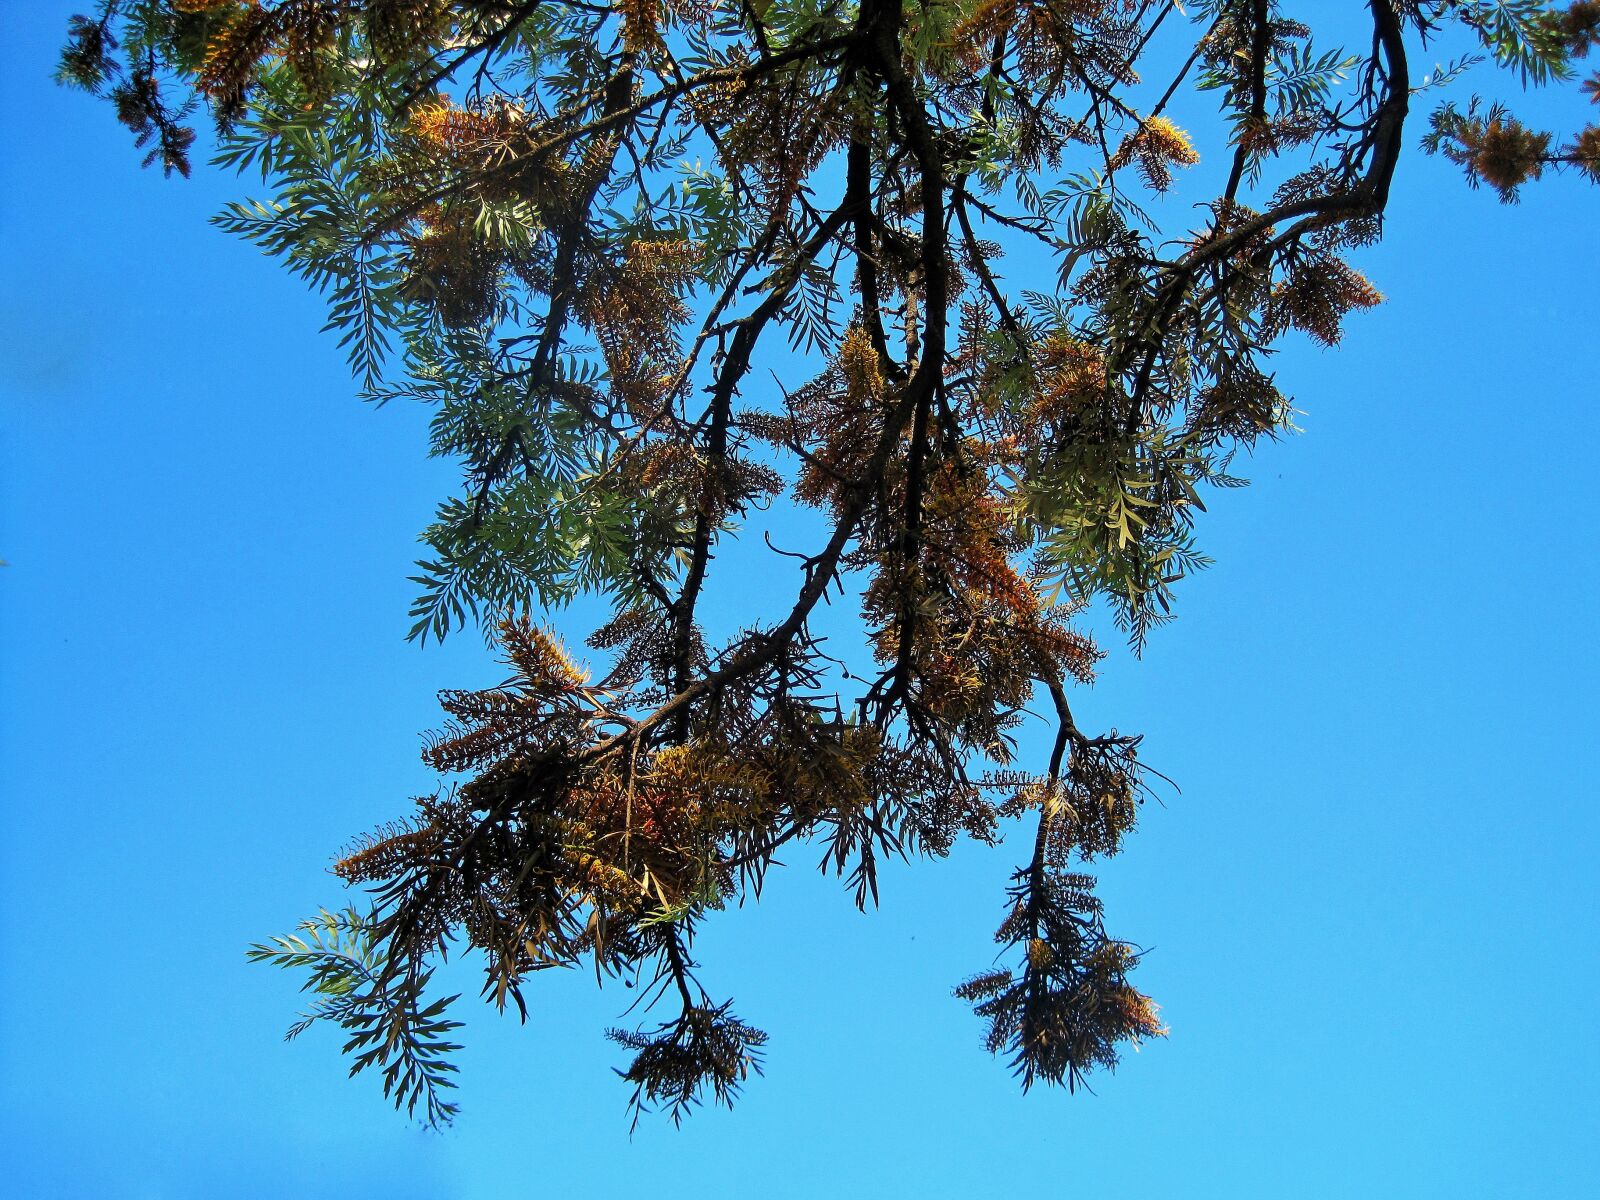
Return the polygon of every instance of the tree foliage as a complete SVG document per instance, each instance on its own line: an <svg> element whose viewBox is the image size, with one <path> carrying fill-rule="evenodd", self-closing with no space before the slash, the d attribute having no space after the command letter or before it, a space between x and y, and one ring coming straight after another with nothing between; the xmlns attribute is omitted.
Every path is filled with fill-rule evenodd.
<svg viewBox="0 0 1600 1200"><path fill-rule="evenodd" d="M339 857L335 873L376 893L371 915L325 915L252 956L309 971L319 1017L346 1027L356 1067L379 1066L396 1101L446 1120L450 1023L422 995L433 965L458 938L482 957L487 996L520 1011L533 972L590 961L599 976L642 979L644 1004L676 1007L662 1023L615 1031L636 1110L733 1101L767 1038L703 986L692 950L702 920L757 894L783 846L809 841L865 907L888 855L945 856L960 838L996 842L1009 822L1032 821L1032 848L1004 894L1000 965L959 984L1022 1081L1075 1085L1129 1042L1163 1033L1154 1005L1129 982L1140 952L1108 933L1086 864L1119 850L1151 782L1136 736L1080 728L1068 692L1091 682L1100 653L1080 624L1083 606L1102 601L1137 647L1171 613L1175 585L1207 562L1195 539L1206 488L1236 486L1234 455L1287 428L1292 406L1270 365L1271 346L1294 330L1331 346L1349 314L1382 300L1350 255L1378 241L1414 98L1490 60L1529 86L1568 81L1600 35L1600 5L1504 0L1378 0L1336 15L1285 0L191 0L106 0L72 22L61 77L110 98L152 163L188 174L196 111L215 119L219 165L259 176L264 193L218 216L328 297L330 320L369 399L430 405L433 451L461 462L464 482L425 532L412 636L425 641L479 619L494 628L511 674L501 686L441 694L448 722L424 750L447 784ZM1493 101L1441 101L1424 142L1509 198L1549 169L1600 175L1600 131L1591 123L1563 145ZM700 614L719 551L759 528L791 595L740 631L705 629ZM613 609L587 640L606 665L592 675L533 616L584 593ZM812 626L819 605L845 596L860 604L864 655L835 657ZM773 508L811 510L819 541L798 551L771 542ZM1037 701L1056 730L1047 762L1018 762L1018 730ZM1438 45L1461 53L1419 82L1410 61ZM1334 20L1355 51L1327 46L1309 18Z"/></svg>

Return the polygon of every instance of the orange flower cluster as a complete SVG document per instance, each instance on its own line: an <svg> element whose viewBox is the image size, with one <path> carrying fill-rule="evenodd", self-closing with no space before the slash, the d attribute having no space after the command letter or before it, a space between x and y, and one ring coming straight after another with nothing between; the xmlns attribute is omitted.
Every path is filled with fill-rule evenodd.
<svg viewBox="0 0 1600 1200"><path fill-rule="evenodd" d="M629 240L614 257L595 259L595 276L584 297L585 320L598 336L613 378L627 394L634 411L644 414L658 405L662 374L676 364L679 353L677 330L689 315L682 293L693 278L703 256L699 246L684 238Z"/></svg>
<svg viewBox="0 0 1600 1200"><path fill-rule="evenodd" d="M416 227L408 239L408 286L411 296L432 305L445 325L454 328L473 328L489 321L498 309L503 268L502 256L479 236L467 215L461 209L433 206L419 215Z"/></svg>
<svg viewBox="0 0 1600 1200"><path fill-rule="evenodd" d="M1143 121L1138 128L1124 140L1110 160L1109 166L1114 170L1132 163L1136 165L1146 186L1157 192L1164 192L1170 188L1174 179L1172 167L1196 165L1199 161L1199 156L1187 134L1165 117L1153 117Z"/></svg>
<svg viewBox="0 0 1600 1200"><path fill-rule="evenodd" d="M1381 303L1384 297L1362 274L1333 254L1310 254L1295 264L1285 279L1274 288L1266 309L1265 327L1273 337L1290 328L1298 329L1325 345L1332 346L1341 339L1343 317L1352 310L1372 308Z"/></svg>
<svg viewBox="0 0 1600 1200"><path fill-rule="evenodd" d="M432 152L453 166L465 168L481 168L504 158L509 151L512 138L524 128L525 120L513 106L504 103L465 109L458 107L447 97L441 96L429 102L418 105L410 117L410 130Z"/></svg>
<svg viewBox="0 0 1600 1200"><path fill-rule="evenodd" d="M1058 331L1043 339L1034 352L1037 384L1030 397L1030 418L1052 434L1063 429L1075 430L1099 421L1106 410L1110 384L1104 350Z"/></svg>

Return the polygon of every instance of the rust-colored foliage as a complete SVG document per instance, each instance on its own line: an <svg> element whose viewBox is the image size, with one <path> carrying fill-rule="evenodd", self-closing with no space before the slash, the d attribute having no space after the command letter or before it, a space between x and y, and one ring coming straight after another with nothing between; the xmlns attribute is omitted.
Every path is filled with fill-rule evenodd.
<svg viewBox="0 0 1600 1200"><path fill-rule="evenodd" d="M809 842L866 906L888 856L945 856L964 838L991 844L1025 820L1033 843L1012 878L996 937L1008 961L959 985L1023 1081L1075 1084L1131 1043L1165 1033L1153 1003L1129 981L1141 952L1109 934L1085 864L1120 851L1152 778L1137 736L1081 729L1069 690L1092 683L1102 654L1081 624L1097 599L1138 645L1170 612L1176 583L1206 563L1193 536L1205 486L1234 486L1233 455L1288 426L1291 404L1268 365L1273 341L1294 332L1331 346L1382 295L1354 264L1377 240L1413 104L1442 80L1414 80L1409 55L1450 35L1534 83L1566 79L1600 38L1600 4L1374 2L1356 55L1312 48L1313 5L1277 0L947 0L755 0L108 0L72 23L62 76L109 96L154 163L188 173L193 107L216 118L224 161L263 169L280 196L221 218L321 287L373 398L412 397L434 405L433 450L463 461L464 488L427 532L415 637L440 636L474 615L494 620L508 677L500 686L440 693L446 721L422 753L446 784L339 856L334 873L377 896L369 924L326 913L313 938L359 936L367 975L339 974L302 942L258 956L313 967L332 1009L403 1101L448 1117L438 1042L449 1029L419 991L454 938L481 954L488 997L521 1010L531 972L584 963L678 1009L662 1023L616 1032L637 1109L730 1100L759 1064L766 1037L700 985L693 936L711 911L756 898L784 847ZM1545 173L1571 168L1600 180L1600 132L1592 122L1564 142L1495 104L1438 107L1426 143L1508 198ZM589 672L531 612L587 593L608 603ZM861 645L829 644L814 617L830 602L859 609ZM721 586L746 615L743 629L705 627L706 595ZM759 547L758 529L774 554L757 578L721 570ZM1024 732L1039 709L1054 740L1036 762Z"/></svg>

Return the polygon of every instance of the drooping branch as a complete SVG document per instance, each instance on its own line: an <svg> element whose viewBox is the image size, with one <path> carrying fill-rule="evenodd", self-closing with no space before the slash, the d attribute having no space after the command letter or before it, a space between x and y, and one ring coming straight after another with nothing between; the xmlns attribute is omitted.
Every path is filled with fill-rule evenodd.
<svg viewBox="0 0 1600 1200"><path fill-rule="evenodd" d="M119 117L168 169L187 170L186 105L210 105L228 162L265 168L277 198L232 208L223 222L328 291L334 324L376 378L386 338L399 349L374 398L412 397L434 406L433 450L464 462L465 487L428 531L419 627L443 635L467 613L495 613L509 674L502 686L441 694L448 720L424 754L452 783L339 858L341 878L377 889L369 986L340 1001L339 1020L382 1020L411 1086L441 1086L421 990L434 960L457 937L484 955L486 997L526 1013L521 989L531 972L592 959L596 978L640 982L639 1007L677 998L677 1015L652 1028L616 1031L637 1111L733 1099L766 1038L702 988L692 950L699 920L759 893L782 848L809 843L866 907L886 856L944 856L959 837L996 842L1003 821L1036 814L1031 853L1011 877L997 940L1009 960L960 986L1023 1081L1075 1084L1130 1042L1162 1032L1153 1005L1128 982L1138 949L1109 936L1086 864L1120 849L1152 777L1136 736L1081 731L1066 689L1092 682L1100 653L1077 627L1081 605L1105 599L1136 645L1170 611L1174 584L1207 563L1194 538L1203 487L1232 484L1233 454L1286 427L1289 409L1266 356L1290 329L1332 344L1346 315L1381 297L1340 255L1379 236L1412 99L1406 44L1458 24L1501 65L1550 81L1600 39L1596 5L1497 24L1480 7L1371 2L1371 49L1313 56L1309 28L1277 0L1204 3L1183 42L1179 5L970 0L927 10L889 0L826 5L328 0L106 0L73 25L63 75L114 100ZM1568 165L1600 178L1600 132L1561 148L1496 108L1436 111L1428 144L1508 195L1542 170ZM1167 189L1213 154L1173 123L1190 82L1221 103L1232 130L1202 227L1171 242L1158 223L1192 211ZM597 683L523 610L588 593L612 605L590 646L609 657ZM778 595L716 569L731 532L749 525L799 580ZM864 620L859 654L821 635L818 606L856 599ZM1027 769L1024 729L1039 691L1050 695L1054 736L1042 769ZM719 642L700 626L718 587L739 588L751 613ZM764 513L792 500L822 528L803 549ZM784 329L798 354L771 359L773 387L751 386Z"/></svg>

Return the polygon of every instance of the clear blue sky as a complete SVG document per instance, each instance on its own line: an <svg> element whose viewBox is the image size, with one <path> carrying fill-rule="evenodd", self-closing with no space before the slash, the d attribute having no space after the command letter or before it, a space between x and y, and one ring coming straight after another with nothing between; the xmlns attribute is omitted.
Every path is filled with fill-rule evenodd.
<svg viewBox="0 0 1600 1200"><path fill-rule="evenodd" d="M299 1000L290 977L244 964L242 947L341 897L326 867L331 850L432 785L415 752L438 689L494 679L474 635L423 651L402 642L415 535L453 477L424 456L425 412L363 409L302 285L204 222L241 185L204 170L189 184L144 171L108 110L46 79L69 4L8 5L0 189L0 558L0 1192L33 1198L690 1196L1573 1197L1600 1195L1600 1061L1591 1012L1600 978L1595 747L1594 291L1598 192L1557 179L1508 210L1419 155L1403 163L1385 247L1366 261L1389 299L1332 354L1296 344L1279 360L1306 433L1256 455L1253 488L1219 497L1202 535L1219 564L1183 589L1181 617L1136 664L1120 653L1079 706L1086 722L1146 731L1149 759L1185 788L1147 818L1105 880L1114 931L1152 948L1139 973L1173 1028L1087 1094L1018 1093L949 987L986 963L1015 846L887 872L882 910L864 917L799 854L759 905L710 922L700 945L708 983L772 1033L768 1069L737 1109L627 1134L618 1052L601 1039L625 1002L578 972L539 981L526 1028L467 1000L461 1121L446 1135L419 1132L390 1110L371 1079L346 1080L331 1030L280 1042Z"/></svg>

